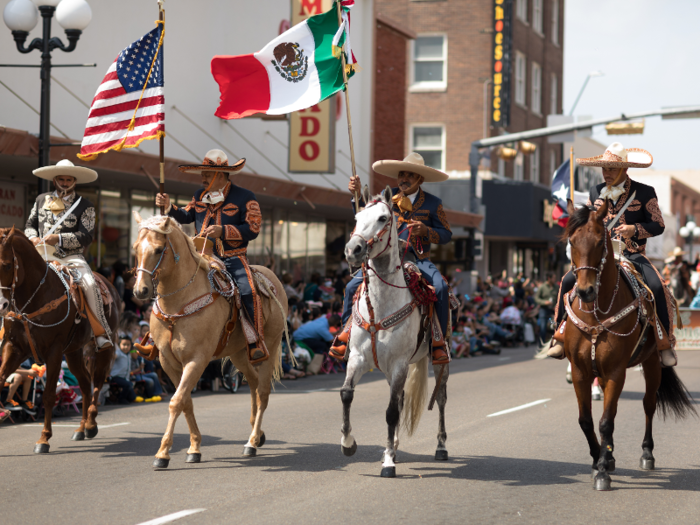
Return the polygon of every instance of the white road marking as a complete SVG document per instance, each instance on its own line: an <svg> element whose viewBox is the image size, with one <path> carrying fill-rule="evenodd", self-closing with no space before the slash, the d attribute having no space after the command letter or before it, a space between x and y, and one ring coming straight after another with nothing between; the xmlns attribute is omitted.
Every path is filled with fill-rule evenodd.
<svg viewBox="0 0 700 525"><path fill-rule="evenodd" d="M552 398L542 399L516 407L490 414L485 417L493 417L502 415L510 413L531 407L540 404L545 403L551 400Z"/></svg>
<svg viewBox="0 0 700 525"><path fill-rule="evenodd" d="M500 360L498 361L502 361L509 360L512 358L510 357L502 357L498 359Z"/></svg>
<svg viewBox="0 0 700 525"><path fill-rule="evenodd" d="M137 525L158 525L171 522L184 517L201 512L205 511L207 509L202 508L196 509L185 510L171 514L158 518L141 523Z"/></svg>
<svg viewBox="0 0 700 525"><path fill-rule="evenodd" d="M126 425L130 425L130 422L125 422L121 423L118 423L106 425L98 425L98 429L102 429L109 428ZM76 422L75 424L52 424L52 427L63 427L74 428L80 425L80 422ZM27 427L43 427L43 424L29 424L25 425L20 426Z"/></svg>

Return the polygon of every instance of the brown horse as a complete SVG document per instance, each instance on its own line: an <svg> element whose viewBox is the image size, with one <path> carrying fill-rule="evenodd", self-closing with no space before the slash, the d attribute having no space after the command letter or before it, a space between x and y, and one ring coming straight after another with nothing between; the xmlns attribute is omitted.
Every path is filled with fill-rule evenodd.
<svg viewBox="0 0 700 525"><path fill-rule="evenodd" d="M114 356L113 348L96 353L91 326L81 315L70 297L68 281L55 270L55 265L46 263L32 243L24 234L13 228L0 230L0 316L4 316L4 335L2 343L2 365L0 369L0 385L27 358L32 357L37 361L46 363L46 387L43 394L44 424L40 440L35 444L34 453L48 453L50 447L52 412L56 398L56 389L64 354L71 371L77 378L83 398L81 423L71 439L94 438L98 432L96 420L99 393L110 371ZM105 314L115 335L118 327L120 299L115 288L100 275L95 274L95 279L101 279L107 284L113 299L112 307L105 307ZM88 371L86 360L90 363Z"/></svg>
<svg viewBox="0 0 700 525"><path fill-rule="evenodd" d="M664 417L671 412L679 419L695 413L689 394L673 368L662 368L653 333L644 322L644 312L651 320L654 304L649 301L636 302L633 292L621 277L619 267L614 259L612 241L603 222L608 210L607 200L597 211L584 207L576 210L569 200L569 221L566 232L571 243L572 269L577 278L574 300L567 307L568 319L565 326L565 352L572 365L573 382L579 404L579 423L587 439L593 461L594 489L599 490L611 490L610 473L616 469L613 454L613 430L618 401L624 385L627 368L642 363L647 388L643 401L646 418L646 432L642 443L641 470L654 469L652 422L657 405ZM599 426L602 443L598 442L591 413L591 385L596 374L604 391L604 410ZM635 352L638 341L642 350Z"/></svg>
<svg viewBox="0 0 700 525"><path fill-rule="evenodd" d="M135 219L139 224L139 235L134 247L137 277L133 293L140 299L150 298L157 292L156 300L150 321L151 335L159 352L161 365L177 389L169 404L169 422L153 464L154 468L168 468L176 420L183 411L189 428L191 445L187 453L186 462L197 463L201 461L201 435L195 419L191 393L209 362L217 357L228 358L247 379L251 393L251 434L243 452L244 456L255 456L257 447L264 445L265 435L261 427L263 416L267 406L273 380L279 379L281 368L281 342L285 332L287 312L287 299L282 285L273 272L264 267L253 266L263 277L257 280L261 296L265 341L270 353L269 359L253 367L248 360L246 339L240 321L236 324L226 345L218 351L222 340L221 336L231 317L231 303L214 290L208 275L211 266L195 249L193 243L173 218L158 216L144 220L135 212Z"/></svg>

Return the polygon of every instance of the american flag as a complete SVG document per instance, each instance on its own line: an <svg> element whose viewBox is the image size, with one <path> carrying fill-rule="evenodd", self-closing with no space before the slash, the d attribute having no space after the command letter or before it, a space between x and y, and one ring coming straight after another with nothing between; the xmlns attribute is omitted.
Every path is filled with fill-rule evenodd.
<svg viewBox="0 0 700 525"><path fill-rule="evenodd" d="M160 23L156 28L125 48L111 65L97 91L91 106L81 147L81 151L78 157L84 160L94 160L99 153L137 146L141 141L161 137L164 133L164 94L162 33L164 27Z"/></svg>

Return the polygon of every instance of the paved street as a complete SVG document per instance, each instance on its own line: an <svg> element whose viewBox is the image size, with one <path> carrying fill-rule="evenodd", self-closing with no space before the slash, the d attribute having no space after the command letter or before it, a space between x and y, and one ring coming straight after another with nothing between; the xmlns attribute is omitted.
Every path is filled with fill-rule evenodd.
<svg viewBox="0 0 700 525"><path fill-rule="evenodd" d="M175 523L396 523L602 523L698 523L700 512L699 420L657 422L655 432L657 471L644 473L638 469L644 427L642 374L630 369L616 422L616 461L612 492L596 493L592 489L588 448L578 425L574 389L564 381L565 363L533 361L531 349L506 349L501 356L487 356L455 362L448 387L447 419L449 462L434 462L438 411L426 413L414 438L401 440L396 479L380 479L388 387L380 371L367 374L358 387L352 409L353 433L359 444L356 455L347 459L340 451L341 406L338 391L342 377L334 375L287 382L273 394L263 427L268 441L255 458L245 459L240 455L249 433L249 397L247 388L238 393L196 394L195 411L203 435L202 464L184 464L188 440L184 418L179 419L169 470L155 472L150 466L167 421L167 404L104 408L99 418L100 432L94 441L70 442L73 426L68 418L57 419L49 456L36 456L31 451L41 429L34 425L0 426L0 467L4 480L0 499L12 508L14 523L84 524L89 523L136 524L183 510L204 509ZM696 399L700 399L700 352L683 352L677 372ZM540 400L548 400L524 409L497 416L488 415ZM599 419L603 403L597 402L594 417Z"/></svg>

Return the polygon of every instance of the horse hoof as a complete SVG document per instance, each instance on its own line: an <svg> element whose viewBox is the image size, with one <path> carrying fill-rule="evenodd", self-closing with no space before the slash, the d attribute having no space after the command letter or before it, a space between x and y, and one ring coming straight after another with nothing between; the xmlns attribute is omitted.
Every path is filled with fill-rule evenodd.
<svg viewBox="0 0 700 525"><path fill-rule="evenodd" d="M442 461L447 461L448 459L448 451L444 449L437 449L435 455L435 460Z"/></svg>
<svg viewBox="0 0 700 525"><path fill-rule="evenodd" d="M186 463L200 463L201 461L201 453L190 453L192 454L187 454L186 459Z"/></svg>
<svg viewBox="0 0 700 525"><path fill-rule="evenodd" d="M37 454L44 454L49 453L50 445L47 443L39 443L35 445L34 449L34 453Z"/></svg>
<svg viewBox="0 0 700 525"><path fill-rule="evenodd" d="M264 432L262 432L260 437L259 440L258 447L262 447L265 443L266 441L266 437Z"/></svg>
<svg viewBox="0 0 700 525"><path fill-rule="evenodd" d="M355 441L352 446L348 448L341 445L341 449L343 454L346 456L353 456L356 452L357 448L357 444Z"/></svg>
<svg viewBox="0 0 700 525"><path fill-rule="evenodd" d="M155 458L153 462L153 467L157 469L164 469L168 468L170 459L162 458Z"/></svg>
<svg viewBox="0 0 700 525"><path fill-rule="evenodd" d="M612 490L611 485L611 480L609 477L605 478L599 477L594 478L594 489L597 491L607 491Z"/></svg>
<svg viewBox="0 0 700 525"><path fill-rule="evenodd" d="M383 467L381 473L381 477L384 478L395 478L396 476L396 471L395 466L391 466L393 467Z"/></svg>
<svg viewBox="0 0 700 525"><path fill-rule="evenodd" d="M655 468L655 459L653 458L648 459L646 458L641 458L640 461L640 468L643 470L654 470Z"/></svg>
<svg viewBox="0 0 700 525"><path fill-rule="evenodd" d="M93 428L86 428L85 434L88 439L92 439L97 436L98 432L98 427L96 426Z"/></svg>
<svg viewBox="0 0 700 525"><path fill-rule="evenodd" d="M256 448L254 447L244 446L243 456L250 457L255 457L256 455Z"/></svg>
<svg viewBox="0 0 700 525"><path fill-rule="evenodd" d="M85 432L81 431L75 431L71 439L74 441L81 441L85 439Z"/></svg>
<svg viewBox="0 0 700 525"><path fill-rule="evenodd" d="M608 465L607 472L614 472L615 470L616 463L614 458L608 461Z"/></svg>

